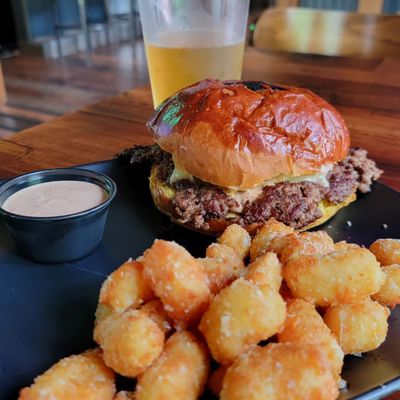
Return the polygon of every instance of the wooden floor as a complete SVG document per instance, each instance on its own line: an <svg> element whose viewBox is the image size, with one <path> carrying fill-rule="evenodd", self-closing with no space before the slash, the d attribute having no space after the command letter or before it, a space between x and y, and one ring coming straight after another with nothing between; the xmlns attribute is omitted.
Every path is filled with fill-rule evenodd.
<svg viewBox="0 0 400 400"><path fill-rule="evenodd" d="M34 56L22 55L1 61L3 69L8 99L7 105L0 105L0 138L13 133L75 110L99 100L145 84L149 81L142 40L135 43L131 42L122 43L96 49L89 60L85 53L66 57L63 61L46 59Z"/></svg>

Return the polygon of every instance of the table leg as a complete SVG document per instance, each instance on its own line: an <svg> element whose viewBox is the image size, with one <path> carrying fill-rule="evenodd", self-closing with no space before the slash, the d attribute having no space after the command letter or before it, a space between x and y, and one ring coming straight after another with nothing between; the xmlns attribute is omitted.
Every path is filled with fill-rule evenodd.
<svg viewBox="0 0 400 400"><path fill-rule="evenodd" d="M77 0L79 8L80 23L82 31L84 32L86 41L86 62L91 65L91 58L92 48L91 44L90 33L87 21L86 9L86 5L85 0Z"/></svg>
<svg viewBox="0 0 400 400"><path fill-rule="evenodd" d="M0 104L2 104L6 103L7 98L5 86L4 82L4 78L2 70L1 63L0 64Z"/></svg>

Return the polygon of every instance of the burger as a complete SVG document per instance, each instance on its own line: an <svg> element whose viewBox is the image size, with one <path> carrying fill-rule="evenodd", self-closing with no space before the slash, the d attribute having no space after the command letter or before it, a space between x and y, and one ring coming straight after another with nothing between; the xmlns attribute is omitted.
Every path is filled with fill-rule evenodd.
<svg viewBox="0 0 400 400"><path fill-rule="evenodd" d="M163 102L157 109L147 125L154 138L156 144L148 147L139 146L125 151L122 156L134 164L147 160L151 162L150 189L155 204L160 211L166 214L176 223L203 233L220 234L229 224L238 223L252 233L272 217L299 230L306 230L324 223L342 208L355 200L357 191L364 193L370 191L371 185L382 173L363 149L350 148L349 132L343 119L336 109L311 91L301 88L277 86L263 82L204 80L182 90Z"/></svg>

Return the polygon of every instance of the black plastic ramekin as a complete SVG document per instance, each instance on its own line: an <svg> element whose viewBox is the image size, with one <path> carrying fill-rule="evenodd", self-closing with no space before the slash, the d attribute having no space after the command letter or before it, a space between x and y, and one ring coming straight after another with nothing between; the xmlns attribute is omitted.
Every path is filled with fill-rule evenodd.
<svg viewBox="0 0 400 400"><path fill-rule="evenodd" d="M116 184L112 179L100 173L82 169L66 168L68 169L52 169L33 172L10 179L0 187L0 212L21 254L27 258L40 263L60 263L79 259L91 253L101 242L110 204L116 194ZM100 186L108 193L108 197L104 202L97 206L81 212L63 216L47 217L31 217L18 215L4 210L2 206L6 199L16 192L26 187L45 182L74 180L91 182Z"/></svg>

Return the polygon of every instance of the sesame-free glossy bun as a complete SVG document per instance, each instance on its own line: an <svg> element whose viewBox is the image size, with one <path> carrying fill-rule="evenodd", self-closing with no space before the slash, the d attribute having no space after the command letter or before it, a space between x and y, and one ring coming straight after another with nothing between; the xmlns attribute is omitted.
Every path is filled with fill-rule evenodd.
<svg viewBox="0 0 400 400"><path fill-rule="evenodd" d="M172 154L175 165L202 180L223 187L232 187L242 190L248 189L279 175L298 176L317 173L323 165L340 161L346 156L349 148L349 135L348 130L340 114L324 100L309 90L291 87L281 87L260 82L204 80L180 91L162 103L148 123L156 141L162 149Z"/></svg>

